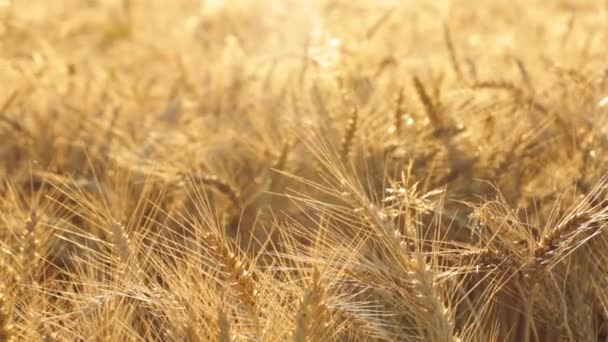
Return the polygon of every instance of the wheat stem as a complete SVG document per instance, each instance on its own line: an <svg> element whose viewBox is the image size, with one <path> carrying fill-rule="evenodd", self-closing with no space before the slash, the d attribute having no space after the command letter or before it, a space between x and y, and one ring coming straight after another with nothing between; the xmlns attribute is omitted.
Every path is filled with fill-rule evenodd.
<svg viewBox="0 0 608 342"><path fill-rule="evenodd" d="M220 309L218 313L218 342L231 342L234 340L233 336L231 332L231 326L230 321L227 315L224 310Z"/></svg>
<svg viewBox="0 0 608 342"><path fill-rule="evenodd" d="M11 321L11 317L7 302L4 293L0 292L0 341L4 341L9 342L13 341L12 326Z"/></svg>

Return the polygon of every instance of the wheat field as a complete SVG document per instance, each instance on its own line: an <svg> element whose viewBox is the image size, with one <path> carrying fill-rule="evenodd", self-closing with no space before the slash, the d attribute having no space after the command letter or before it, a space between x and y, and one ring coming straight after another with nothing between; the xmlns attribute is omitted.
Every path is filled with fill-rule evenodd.
<svg viewBox="0 0 608 342"><path fill-rule="evenodd" d="M481 341L606 341L608 337L608 118L608 2L587 0L206 0L0 0L0 341Z"/></svg>

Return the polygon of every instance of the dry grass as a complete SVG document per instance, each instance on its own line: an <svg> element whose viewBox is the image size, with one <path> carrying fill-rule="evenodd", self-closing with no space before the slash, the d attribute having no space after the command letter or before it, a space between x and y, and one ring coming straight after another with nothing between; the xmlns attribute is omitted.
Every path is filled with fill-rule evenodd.
<svg viewBox="0 0 608 342"><path fill-rule="evenodd" d="M608 10L601 1L581 0L448 1L296 0L194 1L128 0L64 1L0 0L0 340L22 341L605 341L608 337L608 156L608 68L604 41L608 41Z"/></svg>

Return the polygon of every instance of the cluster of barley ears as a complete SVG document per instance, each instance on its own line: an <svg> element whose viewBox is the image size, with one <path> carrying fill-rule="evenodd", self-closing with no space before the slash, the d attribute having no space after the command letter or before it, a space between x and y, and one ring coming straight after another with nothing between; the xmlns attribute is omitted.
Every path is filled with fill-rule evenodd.
<svg viewBox="0 0 608 342"><path fill-rule="evenodd" d="M608 40L608 10L598 1L402 1L382 0L247 1L77 0L54 1L0 0L0 341L604 341L608 336L608 70L604 42Z"/></svg>

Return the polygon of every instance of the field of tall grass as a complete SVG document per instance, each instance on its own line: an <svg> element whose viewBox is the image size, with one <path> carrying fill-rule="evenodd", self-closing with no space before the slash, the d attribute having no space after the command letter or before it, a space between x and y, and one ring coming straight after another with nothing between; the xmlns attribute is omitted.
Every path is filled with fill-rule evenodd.
<svg viewBox="0 0 608 342"><path fill-rule="evenodd" d="M608 330L608 2L587 0L205 0L0 0L0 341L481 341L607 341Z"/></svg>

